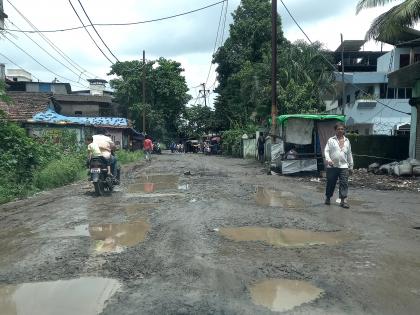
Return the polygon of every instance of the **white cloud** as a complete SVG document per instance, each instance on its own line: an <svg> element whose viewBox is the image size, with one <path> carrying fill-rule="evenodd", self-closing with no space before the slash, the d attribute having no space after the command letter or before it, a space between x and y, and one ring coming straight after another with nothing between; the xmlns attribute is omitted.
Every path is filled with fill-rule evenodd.
<svg viewBox="0 0 420 315"><path fill-rule="evenodd" d="M142 58L142 52L144 48L148 59L154 59L160 56L179 61L185 69L184 74L189 87L194 87L205 81L209 70L221 8L220 4L205 10L165 21L131 26L98 26L97 29L113 53L122 61ZM340 33L343 33L345 39L362 39L371 21L379 14L390 7L367 10L356 16L355 11L357 0L283 0L298 21L313 41L321 41L330 49L336 49L340 42ZM145 1L129 0L120 1L102 0L80 0L94 23L123 23L154 19L196 9L218 1L216 0L176 0L172 1L162 0ZM67 28L81 25L67 0L40 0L36 1L20 0L4 0L4 10L9 16L9 27L14 28L11 22L23 29L32 29L11 6L8 1L12 2L27 18L41 30ZM83 68L101 78L110 79L106 74L110 71L110 63L95 46L84 29L67 32L49 33L45 34L62 50ZM48 72L4 39L0 39L1 52L43 81L52 81L56 76ZM53 60L22 34L14 33L17 37L11 39L40 62L58 74L76 81L78 77ZM303 35L284 10L282 4L278 1L278 11L281 16L285 35L289 40L304 39ZM61 60L57 53L35 34L28 34L52 54ZM227 28L231 19L230 15L239 4L240 0L230 0ZM92 35L105 53L113 59L92 30ZM84 16L77 0L72 0L73 5L77 8L80 16ZM210 85L215 81L214 66L207 84ZM379 46L372 42L366 45L365 49L378 49ZM4 62L9 69L16 67L0 56L0 62ZM195 98L199 90L191 88L190 93ZM74 90L80 88L73 85ZM87 19L82 17L86 24Z"/></svg>

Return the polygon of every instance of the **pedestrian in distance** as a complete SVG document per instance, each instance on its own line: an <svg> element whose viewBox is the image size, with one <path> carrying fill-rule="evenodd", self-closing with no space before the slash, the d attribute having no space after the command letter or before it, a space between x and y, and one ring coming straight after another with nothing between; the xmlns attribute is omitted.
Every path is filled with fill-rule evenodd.
<svg viewBox="0 0 420 315"><path fill-rule="evenodd" d="M330 205L330 200L334 192L337 180L339 180L339 198L341 199L340 206L344 208L349 208L349 204L347 203L348 187L348 176L352 174L353 170L353 159L351 149L350 141L345 135L345 125L339 122L334 126L336 135L328 139L324 152L327 168L326 173L327 179L325 204Z"/></svg>
<svg viewBox="0 0 420 315"><path fill-rule="evenodd" d="M260 133L258 138L257 141L258 159L261 163L263 162L264 158L264 154L265 140L262 133Z"/></svg>
<svg viewBox="0 0 420 315"><path fill-rule="evenodd" d="M145 138L144 142L143 147L144 152L146 161L151 162L151 155L153 148L153 143L150 137L150 136L147 135Z"/></svg>

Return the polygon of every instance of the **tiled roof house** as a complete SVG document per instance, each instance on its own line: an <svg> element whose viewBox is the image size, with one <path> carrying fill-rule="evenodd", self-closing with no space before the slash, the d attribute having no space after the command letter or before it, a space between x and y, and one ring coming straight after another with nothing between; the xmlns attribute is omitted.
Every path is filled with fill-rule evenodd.
<svg viewBox="0 0 420 315"><path fill-rule="evenodd" d="M45 112L48 108L50 101L51 93L43 93L13 92L8 91L7 94L11 99L9 103L4 101L0 100L0 110L4 112L8 120L16 122L25 122L29 119L32 119L33 116L40 112Z"/></svg>

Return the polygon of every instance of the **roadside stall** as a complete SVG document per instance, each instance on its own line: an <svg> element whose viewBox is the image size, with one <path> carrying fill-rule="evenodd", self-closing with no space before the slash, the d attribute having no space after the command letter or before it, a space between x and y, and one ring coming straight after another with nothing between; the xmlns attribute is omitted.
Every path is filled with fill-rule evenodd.
<svg viewBox="0 0 420 315"><path fill-rule="evenodd" d="M291 174L301 172L306 172L321 171L325 169L323 156L326 143L329 138L335 134L334 125L339 121L345 123L345 116L339 115L296 114L292 115L282 115L277 117L279 138L276 144L272 145L272 160L280 170L282 174Z"/></svg>

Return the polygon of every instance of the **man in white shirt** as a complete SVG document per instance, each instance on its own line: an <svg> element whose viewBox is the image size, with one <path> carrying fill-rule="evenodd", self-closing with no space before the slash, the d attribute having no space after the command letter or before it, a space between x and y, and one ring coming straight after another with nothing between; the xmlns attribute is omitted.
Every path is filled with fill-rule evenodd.
<svg viewBox="0 0 420 315"><path fill-rule="evenodd" d="M353 159L351 149L350 141L344 136L345 128L342 123L338 123L334 126L336 134L334 137L329 138L324 151L325 158L327 165L327 176L326 197L325 204L330 205L330 199L334 192L337 180L339 178L339 198L341 199L340 206L344 208L350 208L346 201L348 192L348 179L349 173L351 174L353 170Z"/></svg>
<svg viewBox="0 0 420 315"><path fill-rule="evenodd" d="M115 148L115 145L112 140L109 136L104 135L105 131L99 130L97 135L93 135L93 143L94 143L98 145L101 152L101 154L108 162L110 166L111 174L111 175L115 176L116 174L116 158L111 154L113 149Z"/></svg>

